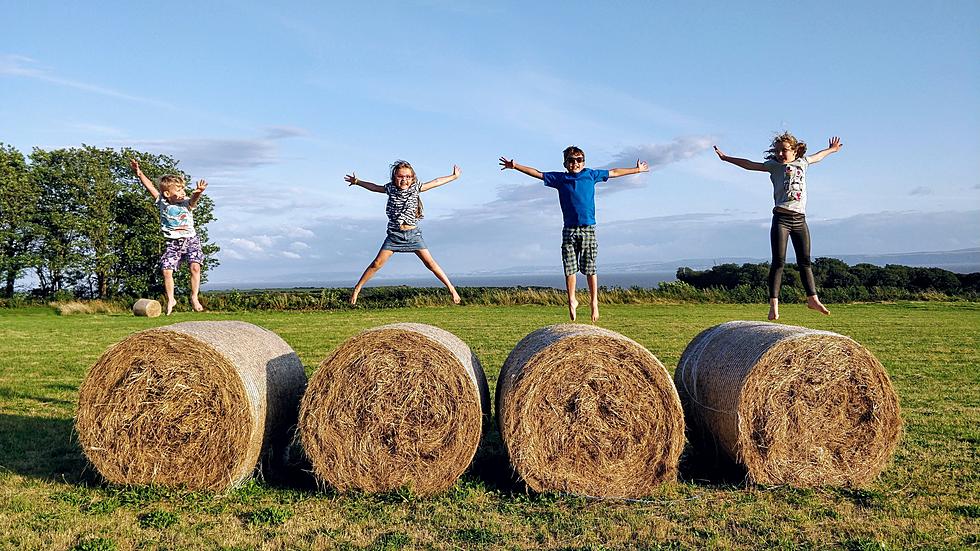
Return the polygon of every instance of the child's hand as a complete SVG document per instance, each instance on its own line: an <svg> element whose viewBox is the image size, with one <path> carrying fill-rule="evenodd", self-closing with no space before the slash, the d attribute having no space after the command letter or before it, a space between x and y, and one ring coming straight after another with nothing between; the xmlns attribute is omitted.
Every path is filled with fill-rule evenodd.
<svg viewBox="0 0 980 551"><path fill-rule="evenodd" d="M718 156L720 159L724 160L725 156L723 152L715 145L716 146L713 146L714 151Z"/></svg>
<svg viewBox="0 0 980 551"><path fill-rule="evenodd" d="M345 176L344 180L348 182L349 182L349 186L357 185L358 181L359 181L357 177L356 178L356 173L351 173L353 174L347 175Z"/></svg>
<svg viewBox="0 0 980 551"><path fill-rule="evenodd" d="M649 169L648 162L644 161L637 160L637 163L636 168L637 168L639 172L647 172Z"/></svg>
<svg viewBox="0 0 980 551"><path fill-rule="evenodd" d="M459 177L461 172L460 168L456 165L454 165L452 175L455 179Z"/></svg>
<svg viewBox="0 0 980 551"><path fill-rule="evenodd" d="M141 172L140 167L138 161L134 158L132 158L130 164L131 168L138 174Z"/></svg>
<svg viewBox="0 0 980 551"><path fill-rule="evenodd" d="M197 186L196 187L195 192L199 193L203 193L205 190L208 184L207 184L206 180L202 179L197 182Z"/></svg>
<svg viewBox="0 0 980 551"><path fill-rule="evenodd" d="M513 159L508 160L504 157L500 157L499 162L501 166L500 170L509 169L515 169L515 164Z"/></svg>
<svg viewBox="0 0 980 551"><path fill-rule="evenodd" d="M830 139L828 149L833 152L839 151L842 146L841 141L840 143L840 138L835 136Z"/></svg>

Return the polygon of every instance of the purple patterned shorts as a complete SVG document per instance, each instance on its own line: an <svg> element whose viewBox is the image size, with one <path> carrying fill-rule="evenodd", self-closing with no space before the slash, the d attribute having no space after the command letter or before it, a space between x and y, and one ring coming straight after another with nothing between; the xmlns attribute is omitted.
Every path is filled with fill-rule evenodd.
<svg viewBox="0 0 980 551"><path fill-rule="evenodd" d="M166 239L165 251L160 259L160 267L164 270L176 270L182 261L186 261L188 264L195 263L202 264L204 256L198 235L193 237L170 239Z"/></svg>

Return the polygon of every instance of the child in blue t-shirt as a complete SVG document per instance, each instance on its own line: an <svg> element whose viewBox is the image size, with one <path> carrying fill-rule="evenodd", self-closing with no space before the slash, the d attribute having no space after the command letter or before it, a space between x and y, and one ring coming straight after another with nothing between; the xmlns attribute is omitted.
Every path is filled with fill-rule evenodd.
<svg viewBox="0 0 980 551"><path fill-rule="evenodd" d="M591 318L594 323L599 319L598 300L598 287L596 269L597 243L595 235L595 183L611 178L648 171L647 162L638 160L635 168L619 168L608 170L597 170L585 168L585 153L577 146L570 146L563 151L566 172L541 172L534 168L518 164L512 159L500 158L501 170L514 169L533 177L543 180L545 185L557 190L563 217L562 254L566 283L570 319L575 322L578 303L575 296L576 284L576 272L581 271L587 278L590 294Z"/></svg>

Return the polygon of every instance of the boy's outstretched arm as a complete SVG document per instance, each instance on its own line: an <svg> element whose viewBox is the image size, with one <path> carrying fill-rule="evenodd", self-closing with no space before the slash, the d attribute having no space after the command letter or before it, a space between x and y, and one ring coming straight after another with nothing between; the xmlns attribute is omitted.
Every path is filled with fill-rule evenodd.
<svg viewBox="0 0 980 551"><path fill-rule="evenodd" d="M639 173L648 171L649 169L647 162L638 160L637 161L636 167L630 168L617 168L609 170L609 177L611 178Z"/></svg>
<svg viewBox="0 0 980 551"><path fill-rule="evenodd" d="M420 188L420 192L423 192L450 182L458 178L461 172L458 166L454 164L452 174L447 176L437 178L422 184Z"/></svg>
<svg viewBox="0 0 980 551"><path fill-rule="evenodd" d="M366 181L358 179L355 173L353 173L345 176L344 180L348 182L350 187L356 185L373 192L385 193L385 187Z"/></svg>
<svg viewBox="0 0 980 551"><path fill-rule="evenodd" d="M191 209L195 208L197 204L204 192L207 186L207 182L203 179L198 181L197 185L190 198L188 206Z"/></svg>
<svg viewBox="0 0 980 551"><path fill-rule="evenodd" d="M763 163L760 163L742 158L730 157L724 154L717 146L713 146L715 152L719 157L723 161L729 162L747 170L760 171L768 172L768 171Z"/></svg>
<svg viewBox="0 0 980 551"><path fill-rule="evenodd" d="M501 166L501 170L508 169L515 169L527 175L543 180L543 174L538 170L534 168L518 164L512 159L507 159L504 157L500 157L499 162Z"/></svg>
<svg viewBox="0 0 980 551"><path fill-rule="evenodd" d="M158 198L160 193L155 184L147 177L143 173L140 168L138 161L134 158L132 159L130 164L135 173L140 181L151 195L155 202Z"/></svg>
<svg viewBox="0 0 980 551"><path fill-rule="evenodd" d="M810 163L814 163L818 162L830 154L839 151L842 145L840 138L835 136L829 140L829 144L827 148L807 157L807 161Z"/></svg>

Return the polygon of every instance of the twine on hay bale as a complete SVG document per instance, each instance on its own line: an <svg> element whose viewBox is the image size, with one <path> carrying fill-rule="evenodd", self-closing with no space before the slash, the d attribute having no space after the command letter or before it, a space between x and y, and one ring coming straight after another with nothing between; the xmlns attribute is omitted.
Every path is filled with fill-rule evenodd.
<svg viewBox="0 0 980 551"><path fill-rule="evenodd" d="M139 299L134 304L132 309L134 316L155 317L161 316L162 307L159 301L151 299Z"/></svg>
<svg viewBox="0 0 980 551"><path fill-rule="evenodd" d="M237 321L202 321L179 323L136 333L108 349L91 369L81 386L76 428L85 455L106 481L125 484L156 484L219 491L233 487L248 478L273 442L295 423L299 399L306 381L304 367L292 349L276 334L251 324Z"/></svg>
<svg viewBox="0 0 980 551"><path fill-rule="evenodd" d="M761 484L785 484L804 487L823 485L860 486L875 479L893 454L901 432L898 398L882 365L869 351L850 338L834 333L765 322L733 321L704 330L688 344L674 377L692 430L692 442L708 443L713 440L732 459L746 468L748 480Z"/></svg>
<svg viewBox="0 0 980 551"><path fill-rule="evenodd" d="M534 331L517 344L506 360L497 383L497 420L514 470L535 491L556 491L595 496L633 498L651 494L658 484L676 479L678 461L684 445L684 419L676 389L661 362L640 344L620 334L593 326L577 324L558 324Z"/></svg>
<svg viewBox="0 0 980 551"><path fill-rule="evenodd" d="M486 379L479 361L464 342L452 334L436 327L415 323L397 323L367 330L347 340L314 373L301 403L299 426L300 440L318 479L341 491L357 489L370 492L383 492L409 487L419 495L432 494L449 488L471 463L481 439L484 416L489 416L489 395Z"/></svg>

